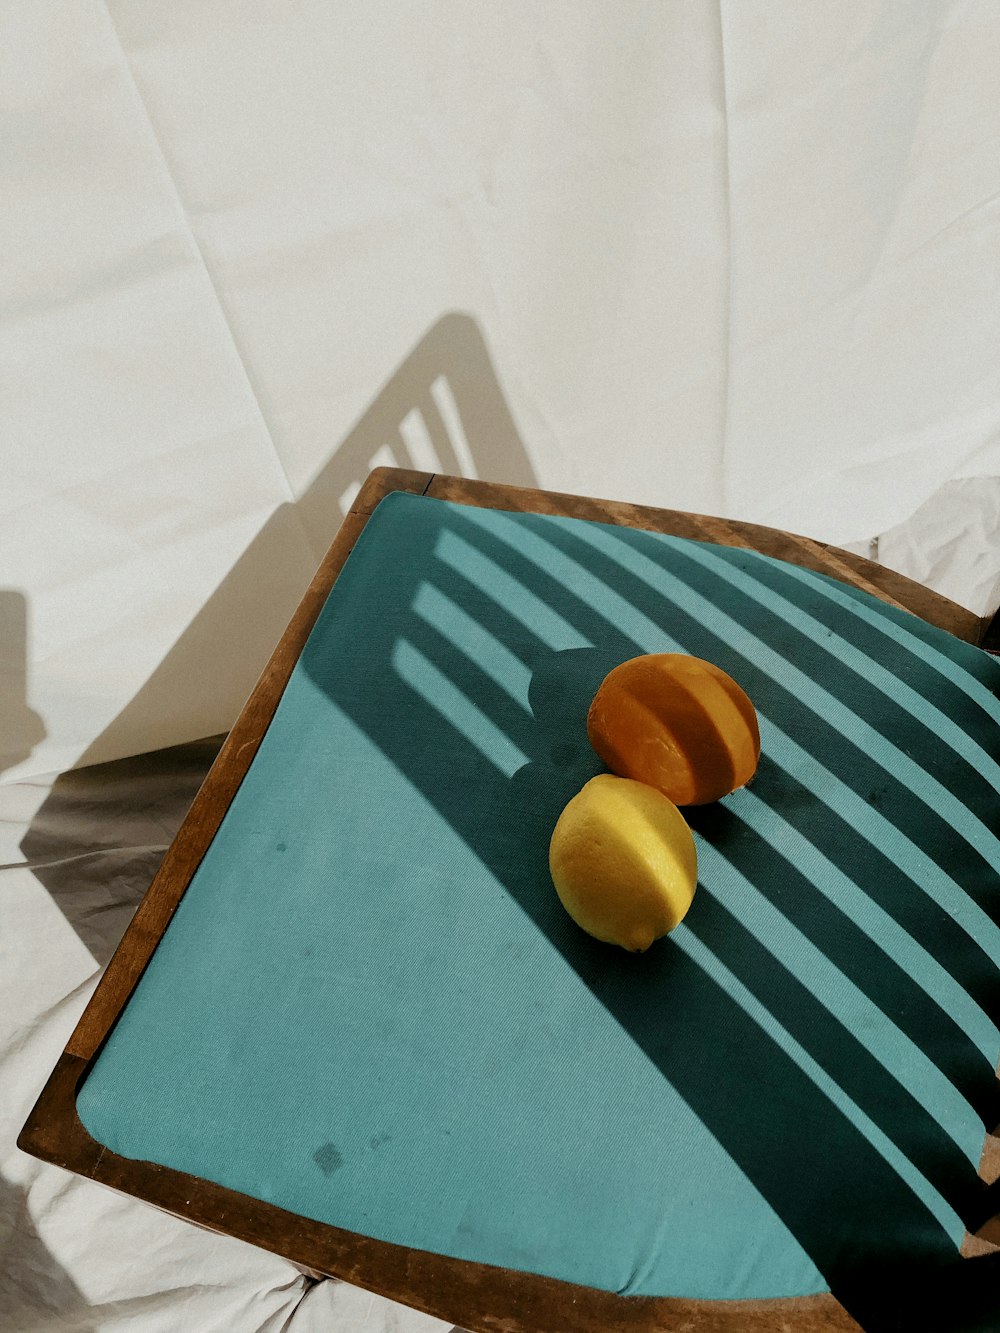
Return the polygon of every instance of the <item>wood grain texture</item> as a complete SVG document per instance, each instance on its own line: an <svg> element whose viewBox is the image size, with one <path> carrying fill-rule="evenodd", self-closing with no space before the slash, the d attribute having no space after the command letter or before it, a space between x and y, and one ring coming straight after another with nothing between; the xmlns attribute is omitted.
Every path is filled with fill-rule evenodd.
<svg viewBox="0 0 1000 1333"><path fill-rule="evenodd" d="M392 492L401 492L415 494L424 494L433 479L433 474L407 469L388 468L384 467L375 470L370 474L350 509L352 515L369 515L385 496Z"/></svg>
<svg viewBox="0 0 1000 1333"><path fill-rule="evenodd" d="M285 1257L301 1268L333 1276L479 1333L675 1333L681 1329L707 1333L855 1333L859 1326L830 1295L782 1300L714 1302L663 1298L628 1298L522 1272L456 1260L383 1242L310 1220L204 1180L148 1162L124 1159L94 1143L75 1115L75 1098L90 1063L75 1054L63 1053L19 1139L21 1149L207 1229L232 1236Z"/></svg>
<svg viewBox="0 0 1000 1333"><path fill-rule="evenodd" d="M134 918L17 1141L25 1151L201 1225L281 1254L301 1267L340 1278L481 1333L673 1333L842 1333L861 1327L831 1295L776 1301L728 1302L622 1297L529 1274L409 1250L306 1219L216 1185L154 1164L121 1158L91 1139L76 1113L76 1092L142 974L249 767L321 607L373 509L387 495L398 490L484 507L578 517L755 549L838 578L974 643L982 630L978 618L924 588L871 563L804 538L728 520L396 469L378 469L369 476L218 756ZM965 1247L970 1255L992 1251L990 1223ZM991 1171L996 1164L991 1151L984 1155Z"/></svg>

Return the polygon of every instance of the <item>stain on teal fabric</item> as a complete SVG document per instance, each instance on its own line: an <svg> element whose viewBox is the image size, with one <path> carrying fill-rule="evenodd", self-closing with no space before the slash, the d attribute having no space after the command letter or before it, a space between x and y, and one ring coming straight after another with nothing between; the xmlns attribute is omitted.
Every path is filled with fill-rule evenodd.
<svg viewBox="0 0 1000 1333"><path fill-rule="evenodd" d="M976 1170L986 1120L996 1117L1000 783L1000 668L985 654L837 582L750 552L569 519L501 513L397 494L379 505L327 602L251 768L145 974L79 1095L79 1113L92 1136L118 1153L183 1170L319 1220L409 1246L632 1294L729 1298L795 1295L849 1287L853 1273L902 1260L947 1264L983 1200ZM586 707L603 674L630 655L687 651L719 663L747 689L761 713L763 760L750 787L689 815L699 844L700 888L684 925L640 958L591 941L562 912L547 875L547 841L562 805L601 767L586 742Z"/></svg>

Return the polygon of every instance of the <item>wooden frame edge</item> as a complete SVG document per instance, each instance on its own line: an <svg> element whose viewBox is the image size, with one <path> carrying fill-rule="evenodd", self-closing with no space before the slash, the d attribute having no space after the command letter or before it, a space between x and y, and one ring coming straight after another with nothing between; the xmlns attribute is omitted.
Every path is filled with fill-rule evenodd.
<svg viewBox="0 0 1000 1333"><path fill-rule="evenodd" d="M90 1137L76 1112L76 1090L134 990L255 755L314 622L371 513L385 496L398 491L495 509L559 513L755 549L841 579L975 644L982 630L981 618L892 571L803 537L722 519L401 469L378 468L368 476L197 795L182 826L17 1139L20 1150L138 1198L210 1230L220 1230L312 1269L378 1292L436 1316L502 1333L602 1333L610 1328L655 1333L687 1325L704 1333L769 1333L777 1327L800 1333L846 1333L859 1327L832 1295L734 1302L625 1297L536 1275L415 1251L310 1220L178 1171L120 1157Z"/></svg>
<svg viewBox="0 0 1000 1333"><path fill-rule="evenodd" d="M17 1141L22 1150L210 1231L218 1231L278 1255L307 1270L338 1278L464 1327L509 1333L608 1333L667 1333L680 1327L697 1328L698 1333L772 1333L776 1327L800 1333L856 1333L859 1327L831 1294L770 1300L703 1301L680 1298L627 1297L538 1275L415 1250L311 1220L205 1180L154 1163L123 1158L91 1139L76 1113L76 1092L91 1062L63 1052Z"/></svg>

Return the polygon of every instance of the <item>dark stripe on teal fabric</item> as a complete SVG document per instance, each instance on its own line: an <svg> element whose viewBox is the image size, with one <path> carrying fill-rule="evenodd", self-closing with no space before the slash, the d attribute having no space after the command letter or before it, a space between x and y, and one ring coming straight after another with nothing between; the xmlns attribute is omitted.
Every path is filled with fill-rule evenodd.
<svg viewBox="0 0 1000 1333"><path fill-rule="evenodd" d="M956 1153L954 1141L917 1101L814 996L806 984L796 978L708 891L697 895L685 924L716 956L725 958L733 972L887 1137L904 1147L910 1142L920 1141L919 1169L926 1179L949 1201L964 1221L975 1213L984 1188L973 1164ZM744 873L749 873L744 864L745 847L740 846L739 857ZM789 897L799 886L789 884Z"/></svg>
<svg viewBox="0 0 1000 1333"><path fill-rule="evenodd" d="M530 716L513 701L490 676L431 625L414 616L408 630L407 641L436 664L437 668L452 681L456 689L475 702L478 709L520 749L530 749L535 737Z"/></svg>
<svg viewBox="0 0 1000 1333"><path fill-rule="evenodd" d="M544 533L546 540L580 563L585 563L599 578L673 638L681 639L687 652L709 659L730 673L745 688L762 716L772 717L841 780L878 809L953 878L960 880L972 899L996 919L1000 918L997 895L1000 879L994 866L924 802L917 802L907 786L789 690L753 660L752 649L741 651L677 604L671 602L595 548L581 542L562 527L554 525ZM656 564L704 598L715 592L710 575L671 547L657 555ZM762 637L768 627L766 618L752 602L743 608L747 628ZM612 539L630 545L628 536L613 532Z"/></svg>
<svg viewBox="0 0 1000 1333"><path fill-rule="evenodd" d="M872 606L872 598L857 601L866 614L846 616L839 602L824 594L826 585L815 574L806 581L782 563L730 548L705 545L715 559L723 560L762 586L774 590L820 621L835 636L846 635L860 650L914 688L932 688L936 704L960 727L974 737L992 736L996 729L996 717L955 681L935 669L934 660L938 652L948 656L962 670L990 687L993 673L983 669L977 652L970 666L969 655L955 639L956 653L949 642L938 639L932 646L932 656L921 656L919 644L926 644L926 638L914 632L923 625L916 617L898 612L891 618ZM886 620L907 630L906 642L888 636L880 626ZM837 582L834 589L849 597L849 588Z"/></svg>
<svg viewBox="0 0 1000 1333"><path fill-rule="evenodd" d="M955 1021L864 932L831 902L781 854L740 817L738 810L719 803L686 812L690 826L704 839L717 847L725 858L735 862L756 887L864 993L961 1089L986 1123L998 1108L995 1070ZM866 1104L864 1099L842 1085L880 1124L890 1138L893 1132ZM816 1048L799 1036L810 1051Z"/></svg>
<svg viewBox="0 0 1000 1333"><path fill-rule="evenodd" d="M771 801L787 821L807 835L810 841L900 924L963 985L969 994L989 1013L1000 1014L1000 960L988 953L962 929L950 914L917 886L893 858L860 834L854 826L828 805L821 820L816 818L814 794L767 756L762 754L754 789L766 787Z"/></svg>
<svg viewBox="0 0 1000 1333"><path fill-rule="evenodd" d="M960 783L965 803L988 827L1000 828L1000 792L966 758L950 749L931 726L895 702L855 671L843 665L838 657L838 639L834 633L820 641L789 625L779 606L765 608L753 598L712 576L712 570L692 559L687 550L673 550L670 566L664 565L662 552L658 562L710 600L726 599L728 611L756 635L776 647L801 670L823 682L823 686L858 715L869 720L886 739L911 756L918 756L923 767L943 784ZM919 693L927 673L911 672L907 683ZM995 724L987 730L988 735L997 733ZM886 664L875 659L878 667Z"/></svg>
<svg viewBox="0 0 1000 1333"><path fill-rule="evenodd" d="M538 565L512 546L464 515L454 515L450 521L454 529L469 545L477 547L496 564L502 566L526 589L530 589L550 606L590 644L600 643L604 649L622 654L618 659L637 654L639 650L634 640L618 629L559 580L550 570ZM555 535L545 531L547 540Z"/></svg>

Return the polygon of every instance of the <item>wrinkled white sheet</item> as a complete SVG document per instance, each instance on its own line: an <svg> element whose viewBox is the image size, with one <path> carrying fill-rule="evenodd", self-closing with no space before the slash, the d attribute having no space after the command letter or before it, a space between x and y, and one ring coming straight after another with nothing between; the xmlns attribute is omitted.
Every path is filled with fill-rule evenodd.
<svg viewBox="0 0 1000 1333"><path fill-rule="evenodd" d="M313 1282L290 1264L264 1251L199 1229L103 1187L26 1156L14 1147L17 1134L143 893L218 747L206 742L63 775L10 784L0 790L0 1330L13 1333L178 1333L446 1333L452 1326L336 1281Z"/></svg>
<svg viewBox="0 0 1000 1333"><path fill-rule="evenodd" d="M231 724L365 473L381 462L744 517L867 550L876 535L881 559L984 614L1000 602L1000 286L999 13L992 0L842 0L808 7L778 0L469 5L456 0L265 3L261 0L0 0L0 840L0 1329L407 1330L438 1328L337 1283L310 1284L279 1259L202 1233L19 1155L12 1141L192 794L205 752L51 779L38 776L221 732Z"/></svg>
<svg viewBox="0 0 1000 1333"><path fill-rule="evenodd" d="M809 6L763 0L466 6L458 0L373 0L363 5L206 0L0 0L0 177L4 184L0 277L0 626L5 780L159 747L229 726L372 459L754 519L846 543L893 531L884 554L983 612L992 609L993 547L977 546L975 578L965 582L980 487L947 490L954 479L1000 476L998 55L1000 20L994 0L844 0Z"/></svg>

